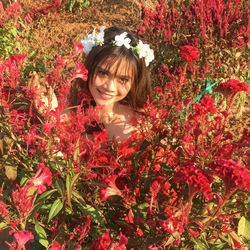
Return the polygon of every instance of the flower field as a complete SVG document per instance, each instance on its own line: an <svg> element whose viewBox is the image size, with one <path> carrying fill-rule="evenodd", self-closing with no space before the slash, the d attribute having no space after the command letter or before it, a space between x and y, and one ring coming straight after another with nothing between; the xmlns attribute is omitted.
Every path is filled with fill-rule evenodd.
<svg viewBox="0 0 250 250"><path fill-rule="evenodd" d="M246 0L172 0L138 1L78 0L54 0L32 1L0 1L0 231L1 249L48 249L52 250L75 249L140 249L250 249L250 199L249 148L250 136L247 112L249 85L248 67L249 55L249 31L250 15ZM70 123L60 117L66 105L71 85L77 77L87 80L87 72L83 63L84 55L80 40L94 28L115 25L127 27L135 32L154 49L155 57L151 67L154 90L154 100L145 104L145 115L131 122L139 129L129 139L119 144L114 140L108 141L106 131L94 132L92 140L87 137L86 125L100 122L94 107L83 108L81 104L69 115ZM42 83L48 82L47 90L48 102L44 103L38 98L36 88L31 81L34 71L38 73ZM59 106L52 110L51 89L55 91ZM241 123L239 130L235 128L239 119L246 121ZM37 112L35 105L43 110L43 115Z"/></svg>

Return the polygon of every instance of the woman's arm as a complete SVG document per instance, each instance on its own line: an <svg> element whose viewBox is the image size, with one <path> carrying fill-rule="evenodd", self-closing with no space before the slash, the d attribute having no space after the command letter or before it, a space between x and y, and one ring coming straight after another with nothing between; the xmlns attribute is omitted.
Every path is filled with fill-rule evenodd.
<svg viewBox="0 0 250 250"><path fill-rule="evenodd" d="M47 81L43 81L43 85L41 85L39 75L35 72L33 72L32 77L30 81L30 87L34 94L34 105L39 114L43 116L46 111L50 111L55 110L58 106L58 101L53 89L48 83Z"/></svg>

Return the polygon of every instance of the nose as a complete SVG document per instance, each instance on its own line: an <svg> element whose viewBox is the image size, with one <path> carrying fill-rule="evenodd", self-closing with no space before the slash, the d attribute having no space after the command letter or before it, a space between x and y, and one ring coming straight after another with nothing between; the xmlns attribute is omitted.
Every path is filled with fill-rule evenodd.
<svg viewBox="0 0 250 250"><path fill-rule="evenodd" d="M107 90L111 92L115 92L116 90L117 85L117 81L113 78L109 78L109 80L108 78L105 84L106 91Z"/></svg>

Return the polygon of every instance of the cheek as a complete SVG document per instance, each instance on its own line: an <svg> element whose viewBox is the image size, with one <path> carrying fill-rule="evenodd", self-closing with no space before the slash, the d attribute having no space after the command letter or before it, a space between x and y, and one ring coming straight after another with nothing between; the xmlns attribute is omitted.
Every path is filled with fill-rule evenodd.
<svg viewBox="0 0 250 250"><path fill-rule="evenodd" d="M128 85L124 86L123 91L125 92L123 93L127 95L130 91L132 87L132 85L130 82Z"/></svg>

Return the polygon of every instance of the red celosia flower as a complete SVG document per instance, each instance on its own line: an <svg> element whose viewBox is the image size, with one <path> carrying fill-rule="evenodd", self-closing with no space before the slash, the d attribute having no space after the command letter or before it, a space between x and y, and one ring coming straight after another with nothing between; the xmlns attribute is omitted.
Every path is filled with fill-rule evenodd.
<svg viewBox="0 0 250 250"><path fill-rule="evenodd" d="M233 79L231 79L226 82L219 85L215 90L216 91L224 93L227 92L231 93L234 92L244 91L248 92L249 91L249 87L247 83L245 82L241 82L237 80Z"/></svg>
<svg viewBox="0 0 250 250"><path fill-rule="evenodd" d="M18 190L14 190L12 193L12 196L14 204L21 217L24 217L30 210L32 206L32 201L31 196L28 195L28 191L29 189L26 185L24 188L20 188L18 185Z"/></svg>
<svg viewBox="0 0 250 250"><path fill-rule="evenodd" d="M245 167L240 165L232 160L218 159L218 160L210 164L209 166L214 172L217 175L224 181L226 188L227 191L230 190L237 188L238 189L242 189L247 188L249 192L250 190L250 179L249 170Z"/></svg>
<svg viewBox="0 0 250 250"><path fill-rule="evenodd" d="M12 3L14 4L10 4L7 6L6 13L9 13L7 14L15 19L18 17L21 10L21 5L17 2Z"/></svg>
<svg viewBox="0 0 250 250"><path fill-rule="evenodd" d="M198 61L199 59L200 54L199 50L195 47L187 45L180 47L181 51L181 57L187 61L187 62Z"/></svg>
<svg viewBox="0 0 250 250"><path fill-rule="evenodd" d="M78 54L83 53L84 47L82 44L74 43L73 44L77 55Z"/></svg>
<svg viewBox="0 0 250 250"><path fill-rule="evenodd" d="M111 230L107 229L108 230L104 233L103 233L101 237L99 237L97 242L93 242L92 247L91 245L91 250L104 250L108 249L109 246L111 242L111 240L109 236L109 231Z"/></svg>
<svg viewBox="0 0 250 250"><path fill-rule="evenodd" d="M14 63L14 62L19 66L21 66L24 61L27 60L28 57L25 55L21 54L18 54L14 55L8 58L5 62L6 63Z"/></svg>
<svg viewBox="0 0 250 250"><path fill-rule="evenodd" d="M76 63L76 67L77 67L76 71L75 71L70 79L70 81L71 81L76 78L80 78L84 81L86 81L88 76L87 77L88 72L84 65L80 63Z"/></svg>
<svg viewBox="0 0 250 250"><path fill-rule="evenodd" d="M50 249L49 247L49 250L62 250L62 247L56 240Z"/></svg>
<svg viewBox="0 0 250 250"><path fill-rule="evenodd" d="M212 181L212 179L208 174L208 173L203 170L196 168L195 166L189 165L190 166L185 166L181 167L179 171L175 174L173 178L177 183L181 182L185 182L189 185L190 185L194 188L196 192L205 192L203 193L211 192L211 188L210 185Z"/></svg>
<svg viewBox="0 0 250 250"><path fill-rule="evenodd" d="M195 238L199 235L199 232L191 229L189 229L189 233Z"/></svg>
<svg viewBox="0 0 250 250"><path fill-rule="evenodd" d="M126 236L124 236L121 232L120 234L120 238L119 243L117 242L112 243L111 248L109 249L114 250L125 250L127 249L126 246L127 242L128 244L128 240Z"/></svg>
<svg viewBox="0 0 250 250"><path fill-rule="evenodd" d="M2 201L0 199L0 214L2 217L7 219L8 217L8 210L6 208L6 204Z"/></svg>
<svg viewBox="0 0 250 250"><path fill-rule="evenodd" d="M88 215L86 219L87 220L82 223L83 224L77 225L74 229L74 235L80 234L79 235L78 237L77 235L77 241L80 243L84 238L86 236L90 229L91 219L90 221L90 216Z"/></svg>
<svg viewBox="0 0 250 250"><path fill-rule="evenodd" d="M45 185L46 183L49 187L51 185L52 181L52 175L50 171L47 167L44 167L44 164L41 163L39 168L36 174L29 182L29 187L36 187L37 189L36 193L40 194L42 193L47 189Z"/></svg>
<svg viewBox="0 0 250 250"><path fill-rule="evenodd" d="M18 232L14 233L14 237L17 242L18 246L17 245L17 250L21 250L24 246L29 240L34 239L34 237L32 233L25 231L27 232L23 231Z"/></svg>

